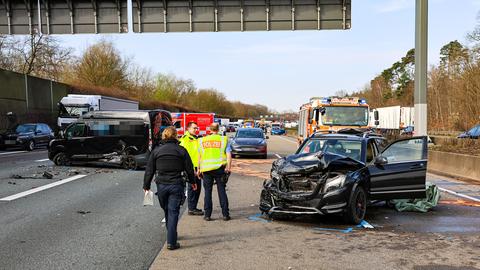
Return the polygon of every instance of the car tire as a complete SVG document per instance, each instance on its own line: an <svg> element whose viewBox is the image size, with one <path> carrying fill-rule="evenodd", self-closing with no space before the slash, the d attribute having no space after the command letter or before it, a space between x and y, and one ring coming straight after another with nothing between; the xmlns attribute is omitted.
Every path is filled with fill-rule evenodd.
<svg viewBox="0 0 480 270"><path fill-rule="evenodd" d="M138 166L137 161L135 159L132 155L126 155L122 162L122 167L127 170L137 170Z"/></svg>
<svg viewBox="0 0 480 270"><path fill-rule="evenodd" d="M35 142L32 140L31 140L26 144L26 148L24 148L28 151L33 151L35 148Z"/></svg>
<svg viewBox="0 0 480 270"><path fill-rule="evenodd" d="M343 216L345 222L352 224L358 224L364 219L366 211L367 201L367 197L365 191L362 186L357 186L352 192L346 209Z"/></svg>
<svg viewBox="0 0 480 270"><path fill-rule="evenodd" d="M70 164L70 160L68 156L64 152L60 152L56 154L53 159L54 164L58 166L66 166Z"/></svg>

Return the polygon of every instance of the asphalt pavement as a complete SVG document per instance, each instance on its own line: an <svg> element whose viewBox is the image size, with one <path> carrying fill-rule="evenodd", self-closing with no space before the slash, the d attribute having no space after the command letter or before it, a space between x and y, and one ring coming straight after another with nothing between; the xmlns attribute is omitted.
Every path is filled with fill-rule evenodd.
<svg viewBox="0 0 480 270"><path fill-rule="evenodd" d="M47 151L38 150L31 152L0 152L0 269L147 269L161 248L165 239L165 230L162 222L163 214L156 200L156 207L142 207L143 197L142 185L143 171L129 171L107 167L57 167L47 160ZM2 200L16 194L30 191L71 178L77 179L9 201ZM46 179L41 176L46 170L53 174L53 179ZM12 178L13 174L28 178Z"/></svg>
<svg viewBox="0 0 480 270"><path fill-rule="evenodd" d="M156 200L156 207L142 207L143 194L142 189L143 171L128 171L112 167L86 166L57 167L47 159L47 151L38 149L32 152L16 151L0 151L0 269L148 269L160 251L165 241L165 231L162 212ZM209 250L227 247L231 249L217 254L238 254L238 250L251 249L238 258L239 263L249 259L248 270L264 265L258 260L276 254L265 261L274 266L289 260L293 269L311 269L310 259L325 266L316 269L334 269L347 259L344 254L337 262L332 261L335 252L357 254L365 264L384 261L376 266L391 266L403 262L402 256L387 253L404 252L405 256L416 252L426 255L429 248L441 259L428 262L429 255L423 259L420 269L434 269L442 266L442 260L446 266L462 265L461 260L465 261L464 267L480 267L480 215L479 206L474 201L442 192L442 200L435 210L426 214L414 213L399 213L380 204L369 208L367 220L376 227L374 233L354 234L348 239L341 234L313 232L313 228L344 229L344 225L333 217L294 220L290 222L256 222L249 219L258 212L258 198L263 179L268 178L271 162L277 158L293 153L297 146L295 139L284 136L270 136L268 143L268 160L240 158L235 160L231 183L239 182L229 186L229 193L238 193L237 202L232 201L232 211L233 223L238 222L240 236L218 219L218 203L214 195L214 227L206 227L200 217L182 216L181 224L188 221L207 230L205 234L214 233L215 239L207 241ZM480 194L479 184L430 175L428 179L447 189L475 198ZM180 240L188 251L193 238L200 249L205 238L193 235L195 231L187 227L190 235L180 232ZM192 261L199 269L208 267L211 259L205 250L201 249L203 263L199 265ZM263 247L265 252L256 259L248 258L260 252ZM355 263L348 263L346 268L354 269ZM366 248L363 252L358 252L358 246ZM286 252L284 246L292 246L291 250ZM283 263L281 269L287 269L289 265ZM325 247L323 242L331 246L332 251ZM47 171L53 178L44 177ZM164 262L161 256L156 261ZM309 251L301 252L309 246ZM462 247L465 253L462 259Z"/></svg>

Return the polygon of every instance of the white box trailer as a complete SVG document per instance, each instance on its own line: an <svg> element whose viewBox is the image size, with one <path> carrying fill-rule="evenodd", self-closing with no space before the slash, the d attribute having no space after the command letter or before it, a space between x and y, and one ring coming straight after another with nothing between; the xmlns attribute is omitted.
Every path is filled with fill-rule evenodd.
<svg viewBox="0 0 480 270"><path fill-rule="evenodd" d="M371 116L370 126L375 127L379 129L385 129L396 130L401 129L407 126L412 126L414 122L414 108L412 107L391 106L389 107L383 107L374 109L370 112ZM379 125L375 125L375 121L373 115L375 111L378 111L379 119Z"/></svg>

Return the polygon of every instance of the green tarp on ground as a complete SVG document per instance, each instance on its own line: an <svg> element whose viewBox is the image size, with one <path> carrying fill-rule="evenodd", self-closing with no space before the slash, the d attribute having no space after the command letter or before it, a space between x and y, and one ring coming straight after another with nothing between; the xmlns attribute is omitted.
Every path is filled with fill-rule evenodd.
<svg viewBox="0 0 480 270"><path fill-rule="evenodd" d="M397 211L401 212L406 211L421 212L425 213L437 205L440 198L440 193L436 185L427 181L426 186L426 198L422 199L404 199L392 200L392 204L393 203Z"/></svg>

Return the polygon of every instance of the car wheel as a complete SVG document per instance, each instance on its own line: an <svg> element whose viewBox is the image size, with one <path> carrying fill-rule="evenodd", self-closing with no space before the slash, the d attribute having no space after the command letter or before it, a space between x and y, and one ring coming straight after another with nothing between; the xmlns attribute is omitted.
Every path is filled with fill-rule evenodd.
<svg viewBox="0 0 480 270"><path fill-rule="evenodd" d="M32 140L31 140L27 143L26 147L26 150L29 151L33 151L35 148L35 142Z"/></svg>
<svg viewBox="0 0 480 270"><path fill-rule="evenodd" d="M63 152L60 152L56 154L53 159L54 164L58 166L66 166L70 164L70 160L68 156Z"/></svg>
<svg viewBox="0 0 480 270"><path fill-rule="evenodd" d="M134 157L130 155L129 155L125 157L122 162L122 167L127 170L136 170L138 167L138 165Z"/></svg>
<svg viewBox="0 0 480 270"><path fill-rule="evenodd" d="M362 187L357 186L350 197L346 210L344 214L344 219L347 223L358 224L364 219L366 211L367 201L366 193Z"/></svg>

